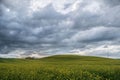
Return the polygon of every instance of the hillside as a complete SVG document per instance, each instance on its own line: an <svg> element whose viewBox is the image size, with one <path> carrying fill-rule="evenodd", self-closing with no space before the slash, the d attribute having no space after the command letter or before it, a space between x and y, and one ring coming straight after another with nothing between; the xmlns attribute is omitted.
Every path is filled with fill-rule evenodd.
<svg viewBox="0 0 120 80"><path fill-rule="evenodd" d="M99 60L97 61L102 60L112 60L114 59L100 57L89 56L85 56L73 55L56 55L47 57L41 59L41 60L45 59L43 60L51 60L55 61L53 60L57 61L55 60L62 61L73 61L71 60L75 61L74 60L87 61L95 61Z"/></svg>
<svg viewBox="0 0 120 80"><path fill-rule="evenodd" d="M86 56L70 55L53 55L55 56L51 56L39 59L5 59L1 58L0 61L0 80L120 80L120 60L114 59L105 58L99 57Z"/></svg>

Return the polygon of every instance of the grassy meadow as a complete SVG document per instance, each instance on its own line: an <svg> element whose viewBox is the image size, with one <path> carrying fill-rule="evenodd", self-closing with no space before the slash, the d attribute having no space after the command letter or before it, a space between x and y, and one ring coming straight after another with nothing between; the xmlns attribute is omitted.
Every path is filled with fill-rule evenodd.
<svg viewBox="0 0 120 80"><path fill-rule="evenodd" d="M72 55L55 55L57 56L52 56L40 59L2 59L1 57L0 62L0 80L120 80L120 60L114 59L103 58L97 57L82 56Z"/></svg>

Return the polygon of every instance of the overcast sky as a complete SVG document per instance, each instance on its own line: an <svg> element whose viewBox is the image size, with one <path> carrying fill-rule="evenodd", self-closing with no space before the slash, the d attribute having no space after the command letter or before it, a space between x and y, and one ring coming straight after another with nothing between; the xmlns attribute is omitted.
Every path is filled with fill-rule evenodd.
<svg viewBox="0 0 120 80"><path fill-rule="evenodd" d="M31 56L40 57L49 55L60 54L76 54L83 55L102 56L106 57L108 56L116 58L120 58L120 0L0 0L0 57L20 57Z"/></svg>

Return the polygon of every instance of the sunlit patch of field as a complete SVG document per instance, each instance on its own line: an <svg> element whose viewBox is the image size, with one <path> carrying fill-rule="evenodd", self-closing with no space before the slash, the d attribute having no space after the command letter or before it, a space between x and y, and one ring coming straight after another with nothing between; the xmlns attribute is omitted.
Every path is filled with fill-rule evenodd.
<svg viewBox="0 0 120 80"><path fill-rule="evenodd" d="M73 55L56 55L58 56L53 56L40 59L0 59L0 80L120 80L120 60L112 59L103 58L97 57L81 56Z"/></svg>

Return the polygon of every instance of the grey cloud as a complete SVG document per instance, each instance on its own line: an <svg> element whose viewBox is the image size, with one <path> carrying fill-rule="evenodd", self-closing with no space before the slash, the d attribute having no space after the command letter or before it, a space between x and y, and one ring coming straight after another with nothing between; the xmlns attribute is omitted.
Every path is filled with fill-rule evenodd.
<svg viewBox="0 0 120 80"><path fill-rule="evenodd" d="M50 20L48 19L52 20L50 19L54 20L55 18L55 20L64 19L64 15L61 14L56 11L52 5L53 4L50 4L45 7L36 12L34 13L36 14L33 14L35 18L40 20L41 19L47 19ZM34 18L33 17L33 19L34 19Z"/></svg>
<svg viewBox="0 0 120 80"><path fill-rule="evenodd" d="M8 52L14 51L18 49L22 49L27 51L22 55L30 55L32 54L28 54L30 50L32 52L31 53L35 51L42 55L45 54L45 55L50 54L65 53L70 51L75 48L79 49L84 50L86 49L88 44L94 43L93 45L97 47L105 42L106 43L110 41L115 44L116 40L119 40L120 34L119 30L120 30L119 25L120 17L119 13L120 11L119 4L116 4L117 1L113 4L118 6L107 7L110 2L104 2L104 4L99 2L100 4L100 9L98 9L98 12L93 12L88 9L84 10L84 9L90 5L95 1L93 0L91 2L87 0L80 3L79 0L69 4L65 9L64 7L64 11L68 10L68 13L64 14L56 9L53 5L55 3L51 3L46 6L42 8L38 8L37 11L33 11L29 8L30 4L30 1L28 0L23 1L17 0L13 2L10 2L13 0L0 0L1 1L0 6L0 50L1 54L10 53ZM89 7L91 9L95 9L93 8L97 5L92 5L93 7ZM101 43L101 44L98 43L102 42ZM99 27L102 26L104 27Z"/></svg>
<svg viewBox="0 0 120 80"><path fill-rule="evenodd" d="M22 11L27 8L28 8L29 4L30 1L28 0L20 1L22 0L15 0L17 1L9 0L1 0L1 3L6 6L6 7L16 11L17 10L18 11Z"/></svg>
<svg viewBox="0 0 120 80"><path fill-rule="evenodd" d="M73 38L72 36L69 40L69 38L64 40L64 41L69 42L73 42L77 43L78 42L89 43L93 42L106 41L112 41L118 39L119 39L120 35L119 30L120 32L120 28L113 28L109 27L111 28L105 27L96 27L88 30L82 31L81 31L77 33L74 35L73 34Z"/></svg>
<svg viewBox="0 0 120 80"><path fill-rule="evenodd" d="M107 4L111 6L116 6L120 5L120 0L115 0L117 1L111 0L104 0L102 1L106 3L104 4Z"/></svg>
<svg viewBox="0 0 120 80"><path fill-rule="evenodd" d="M118 14L120 11L120 5L111 7L108 7L108 6L107 2L106 4L102 4L102 3L98 1L98 4L100 5L95 5L95 2L93 5L90 5L94 2L96 1L92 0L89 4L88 2L90 1L88 1L81 3L78 4L79 6L77 6L77 10L72 12L72 13L69 14L71 18L71 20L73 20L75 24L74 23L73 29L81 29L79 30L84 29L90 29L91 27L100 26L104 26L108 27L106 26L113 27L118 27L120 26L119 23L120 15ZM84 11L85 8L88 9L88 10ZM93 13L92 11L88 11L91 10L93 9ZM82 6L80 5L84 4L84 6ZM97 9L96 7L98 7L98 11ZM95 10L98 12L94 12ZM116 2L118 1L113 1ZM90 6L94 6L92 7Z"/></svg>

